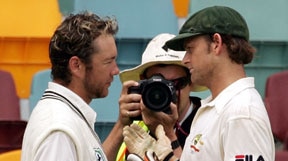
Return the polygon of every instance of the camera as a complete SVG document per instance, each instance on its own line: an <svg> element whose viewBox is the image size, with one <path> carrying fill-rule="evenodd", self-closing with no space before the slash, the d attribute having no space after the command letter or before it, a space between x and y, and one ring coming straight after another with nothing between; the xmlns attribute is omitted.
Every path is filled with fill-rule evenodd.
<svg viewBox="0 0 288 161"><path fill-rule="evenodd" d="M176 90L173 82L165 79L161 74L156 74L158 75L153 75L151 78L142 80L139 81L139 86L132 86L128 88L128 94L133 93L141 94L144 105L151 110L158 112L163 111L161 112L169 113L171 112L170 105L171 102L176 103L177 101Z"/></svg>

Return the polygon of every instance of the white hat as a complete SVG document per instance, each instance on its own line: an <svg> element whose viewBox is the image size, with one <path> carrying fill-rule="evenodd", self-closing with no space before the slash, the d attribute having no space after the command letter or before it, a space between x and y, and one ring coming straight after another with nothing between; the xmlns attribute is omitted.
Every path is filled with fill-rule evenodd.
<svg viewBox="0 0 288 161"><path fill-rule="evenodd" d="M129 80L139 81L140 80L140 76L147 68L157 64L166 64L177 65L185 67L187 67L181 62L185 54L185 51L176 51L169 49L168 48L167 53L162 47L164 46L165 42L175 37L175 35L166 33L164 33L158 35L151 40L147 46L142 56L142 61L140 65L136 67L129 69L124 70L120 72L120 79L122 83ZM207 89L206 87L194 85L193 90L194 91L202 91Z"/></svg>

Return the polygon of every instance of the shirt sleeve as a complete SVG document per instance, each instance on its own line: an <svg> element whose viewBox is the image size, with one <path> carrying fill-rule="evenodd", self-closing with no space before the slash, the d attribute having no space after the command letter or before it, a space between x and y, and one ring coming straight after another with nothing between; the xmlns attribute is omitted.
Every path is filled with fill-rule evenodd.
<svg viewBox="0 0 288 161"><path fill-rule="evenodd" d="M56 132L54 132L49 136L45 139L38 149L34 161L57 161L57 160L61 161L65 160L66 161L77 161L77 157L76 150L74 144L69 136L62 132L58 131Z"/></svg>

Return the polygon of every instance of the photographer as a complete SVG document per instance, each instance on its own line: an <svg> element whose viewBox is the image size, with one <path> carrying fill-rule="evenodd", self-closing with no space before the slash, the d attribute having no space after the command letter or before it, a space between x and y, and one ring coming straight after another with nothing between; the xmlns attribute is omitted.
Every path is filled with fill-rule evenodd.
<svg viewBox="0 0 288 161"><path fill-rule="evenodd" d="M125 113L130 120L139 125L153 136L157 125L162 124L167 135L173 145L174 153L180 157L186 138L190 132L190 127L195 114L200 104L200 98L190 96L190 91L198 91L205 90L206 88L194 85L191 81L189 71L181 62L185 52L178 52L171 50L165 51L162 47L166 41L172 39L175 35L168 34L159 34L150 41L142 56L142 63L138 66L134 68L122 71L120 74L120 78L123 84L123 89L119 100L120 108L120 112ZM125 144L123 143L117 155L117 160L126 160L127 152ZM162 104L165 104L162 109ZM145 106L147 107L141 107L141 105Z"/></svg>

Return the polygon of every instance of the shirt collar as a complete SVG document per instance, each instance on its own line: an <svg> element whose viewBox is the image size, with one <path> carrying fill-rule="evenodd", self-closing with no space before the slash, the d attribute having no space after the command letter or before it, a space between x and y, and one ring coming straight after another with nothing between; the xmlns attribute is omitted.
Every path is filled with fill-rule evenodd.
<svg viewBox="0 0 288 161"><path fill-rule="evenodd" d="M201 100L201 108L214 107L216 108L217 113L219 113L223 110L224 110L225 105L236 95L242 91L248 88L254 88L254 78L252 77L245 77L247 78L243 78L236 81L227 87L213 100L211 95L209 96L205 99Z"/></svg>
<svg viewBox="0 0 288 161"><path fill-rule="evenodd" d="M64 96L71 101L72 104L77 107L87 120L90 125L93 129L94 131L94 124L96 121L96 117L97 115L95 111L79 96L75 93L69 89L57 83L53 82L49 82L48 85L48 90L56 92Z"/></svg>

